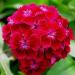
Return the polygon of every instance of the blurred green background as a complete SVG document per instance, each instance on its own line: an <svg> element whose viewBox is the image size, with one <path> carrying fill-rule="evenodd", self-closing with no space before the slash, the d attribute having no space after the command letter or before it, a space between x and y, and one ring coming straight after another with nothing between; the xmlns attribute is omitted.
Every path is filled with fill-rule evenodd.
<svg viewBox="0 0 75 75"><path fill-rule="evenodd" d="M57 7L61 15L68 19L69 20L69 24L72 29L73 29L74 36L75 38L75 0L0 0L0 26L1 26L7 23L6 18L7 20L7 17L11 15L15 10L16 12L16 9L22 5L32 3L36 3L37 5L42 4L46 4L50 6L51 5L53 5ZM73 41L75 40L71 41L71 52L69 56L65 59L60 61L53 66L52 68L47 70L43 75L67 75L65 74L70 75L75 75L75 50L74 52L75 48L75 41ZM23 75L22 73L18 71L18 64L17 60L13 61L10 61L9 64L10 64L9 66L13 74L14 75ZM3 43L1 38L0 39L0 50L2 49L6 55L7 54L10 58L11 54L8 47L5 43ZM4 73L2 73L3 71L2 67L0 65L0 75L7 75ZM1 30L0 32L1 33ZM0 36L1 37L1 35Z"/></svg>

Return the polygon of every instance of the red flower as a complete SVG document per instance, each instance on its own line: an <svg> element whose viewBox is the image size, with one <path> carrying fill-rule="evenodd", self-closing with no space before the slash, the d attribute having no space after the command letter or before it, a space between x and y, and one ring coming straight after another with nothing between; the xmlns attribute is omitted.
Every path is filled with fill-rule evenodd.
<svg viewBox="0 0 75 75"><path fill-rule="evenodd" d="M70 29L68 23L67 19L66 19L61 16L60 16L58 11L54 6L50 6L42 5L38 6L34 4L29 4L31 5L25 5L19 8L13 15L9 16L7 20L9 22L5 25L7 26L3 26L3 36L4 40L9 46L10 47L13 54L18 60L19 64L20 64L19 67L20 70L28 75L40 75L47 69L57 62L59 60L66 57L70 50L69 44L70 46L70 40L73 39L73 34L71 28Z"/></svg>
<svg viewBox="0 0 75 75"><path fill-rule="evenodd" d="M28 75L36 75L34 74L39 75L43 74L41 73L43 72L48 68L49 62L43 59L44 58L39 59L41 58L35 58L27 59L27 58L23 60L20 60L20 70L21 70ZM37 60L36 61L36 59L37 59Z"/></svg>
<svg viewBox="0 0 75 75"><path fill-rule="evenodd" d="M4 25L2 28L4 41L8 44L12 33L11 30L11 26L9 25Z"/></svg>

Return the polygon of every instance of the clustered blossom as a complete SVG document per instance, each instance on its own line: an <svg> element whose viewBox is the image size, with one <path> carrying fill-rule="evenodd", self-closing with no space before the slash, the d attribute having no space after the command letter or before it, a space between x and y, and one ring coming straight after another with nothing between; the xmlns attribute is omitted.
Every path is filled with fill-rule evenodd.
<svg viewBox="0 0 75 75"><path fill-rule="evenodd" d="M70 46L70 41L73 37L71 28L69 28L69 25L67 19L63 18L59 13L57 9L53 6L49 6L43 5L38 6L34 4L28 4L30 5L25 5L19 8L13 15L9 16L7 20L8 22L7 24L3 26L3 36L4 40L8 45L10 47L13 54L18 60L19 64L19 69L23 72L28 75L41 75L45 70L49 68L59 60L66 57L70 50L69 44Z"/></svg>

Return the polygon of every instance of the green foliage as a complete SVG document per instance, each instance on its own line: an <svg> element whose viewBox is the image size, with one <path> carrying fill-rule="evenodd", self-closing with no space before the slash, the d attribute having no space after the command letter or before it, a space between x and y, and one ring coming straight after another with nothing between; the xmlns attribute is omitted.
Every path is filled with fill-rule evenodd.
<svg viewBox="0 0 75 75"><path fill-rule="evenodd" d="M69 26L73 29L74 37L75 35L75 21L71 21L69 25L71 25Z"/></svg>
<svg viewBox="0 0 75 75"><path fill-rule="evenodd" d="M11 71L9 67L9 58L5 55L7 54L2 53L1 55L0 53L0 75L13 75L13 73Z"/></svg>
<svg viewBox="0 0 75 75"><path fill-rule="evenodd" d="M75 58L75 41L72 40L70 43L71 50L70 55Z"/></svg>
<svg viewBox="0 0 75 75"><path fill-rule="evenodd" d="M14 75L19 75L18 70L19 70L18 67L19 65L17 60L13 61L10 61L10 68ZM14 67L13 68L13 66L14 66Z"/></svg>
<svg viewBox="0 0 75 75"><path fill-rule="evenodd" d="M68 5L69 5L69 8L73 10L75 10L75 0L71 0Z"/></svg>

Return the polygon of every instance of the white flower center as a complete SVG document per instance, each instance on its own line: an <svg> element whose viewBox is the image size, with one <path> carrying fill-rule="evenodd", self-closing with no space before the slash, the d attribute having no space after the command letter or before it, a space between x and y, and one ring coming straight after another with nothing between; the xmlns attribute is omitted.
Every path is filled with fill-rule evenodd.
<svg viewBox="0 0 75 75"><path fill-rule="evenodd" d="M59 21L58 23L59 27L62 27L62 22Z"/></svg>
<svg viewBox="0 0 75 75"><path fill-rule="evenodd" d="M39 8L43 11L47 12L48 11L47 8L46 8L42 6Z"/></svg>
<svg viewBox="0 0 75 75"><path fill-rule="evenodd" d="M28 47L28 46L24 40L20 41L20 47L23 49L27 49Z"/></svg>
<svg viewBox="0 0 75 75"><path fill-rule="evenodd" d="M37 68L36 67L35 63L34 65L33 63L30 67L33 69Z"/></svg>
<svg viewBox="0 0 75 75"><path fill-rule="evenodd" d="M28 9L24 11L24 16L26 17L31 16L32 12L32 11Z"/></svg>
<svg viewBox="0 0 75 75"><path fill-rule="evenodd" d="M55 39L56 32L52 31L51 30L48 34L48 37L54 39Z"/></svg>
<svg viewBox="0 0 75 75"><path fill-rule="evenodd" d="M13 19L10 19L8 23L9 24L13 24L14 23Z"/></svg>
<svg viewBox="0 0 75 75"><path fill-rule="evenodd" d="M69 34L69 30L66 30L66 36L70 35Z"/></svg>

